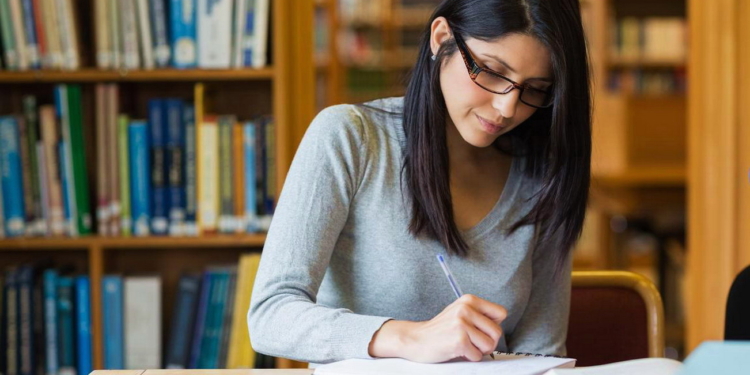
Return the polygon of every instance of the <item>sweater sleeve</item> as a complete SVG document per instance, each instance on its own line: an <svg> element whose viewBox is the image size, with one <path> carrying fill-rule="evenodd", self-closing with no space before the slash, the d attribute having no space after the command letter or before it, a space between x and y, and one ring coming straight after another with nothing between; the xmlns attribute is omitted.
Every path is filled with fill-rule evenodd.
<svg viewBox="0 0 750 375"><path fill-rule="evenodd" d="M359 115L347 105L325 108L311 123L297 151L285 181L266 240L251 299L248 322L252 346L256 351L270 355L308 362L323 363L352 358L369 358L368 347L373 335L390 318L360 315L346 309L328 307L316 304L317 294L329 264L330 258L349 213L349 206L361 180L366 156L366 130Z"/></svg>
<svg viewBox="0 0 750 375"><path fill-rule="evenodd" d="M532 282L529 300L521 318L515 329L508 337L508 349L513 352L537 353L541 354L565 356L571 291L572 252L567 258L563 267L556 273L556 260L551 252L538 250L533 254L532 267ZM548 250L557 251L556 247Z"/></svg>

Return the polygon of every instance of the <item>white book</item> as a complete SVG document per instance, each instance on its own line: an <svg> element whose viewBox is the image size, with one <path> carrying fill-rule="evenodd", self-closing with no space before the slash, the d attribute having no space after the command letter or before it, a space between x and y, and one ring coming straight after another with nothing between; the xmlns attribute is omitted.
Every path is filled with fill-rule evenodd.
<svg viewBox="0 0 750 375"><path fill-rule="evenodd" d="M121 36L122 32L121 17L119 17L119 0L99 0L109 2L109 8L108 6L109 13L107 16L109 29L109 33L112 57L112 67L119 70L123 65L122 52L122 45L123 45Z"/></svg>
<svg viewBox="0 0 750 375"><path fill-rule="evenodd" d="M148 0L135 0L137 9L138 29L138 33L140 37L140 43L142 56L143 68L147 70L150 70L154 68L155 62L153 55L154 50L153 49L152 32L151 27Z"/></svg>
<svg viewBox="0 0 750 375"><path fill-rule="evenodd" d="M213 232L217 230L219 218L219 147L218 124L215 117L205 117L202 124L198 124L199 147L196 151L196 162L200 164L197 180L198 187L197 208L199 219L198 225L199 231Z"/></svg>
<svg viewBox="0 0 750 375"><path fill-rule="evenodd" d="M198 49L199 53L198 58L198 66L201 68L218 69L225 69L231 67L232 35L232 20L233 0L198 0L197 19Z"/></svg>
<svg viewBox="0 0 750 375"><path fill-rule="evenodd" d="M138 33L137 17L135 0L120 0L120 16L122 19L122 31L124 68L131 70L136 70L140 68L140 59Z"/></svg>
<svg viewBox="0 0 750 375"><path fill-rule="evenodd" d="M43 214L40 225L40 233L45 236L51 236L51 221L50 208L51 204L48 191L47 170L46 160L44 152L44 144L41 140L36 143L36 148L38 164L38 173L41 202Z"/></svg>
<svg viewBox="0 0 750 375"><path fill-rule="evenodd" d="M63 69L71 70L75 70L79 68L80 63L78 55L78 44L72 0L56 0L56 11L59 31L61 44L61 49L63 60Z"/></svg>
<svg viewBox="0 0 750 375"><path fill-rule="evenodd" d="M15 39L15 45L17 53L19 70L28 70L30 62L29 60L28 47L26 41L23 15L21 5L21 0L10 0L9 2L10 6L12 26Z"/></svg>
<svg viewBox="0 0 750 375"><path fill-rule="evenodd" d="M252 67L259 68L266 66L267 62L266 53L267 55L267 45L269 22L270 9L269 0L256 0L255 9L254 32L255 44L252 55Z"/></svg>
<svg viewBox="0 0 750 375"><path fill-rule="evenodd" d="M96 55L97 67L101 69L108 69L112 68L112 59L109 29L107 22L108 18L110 1L95 1L94 4L96 17L95 18Z"/></svg>
<svg viewBox="0 0 750 375"><path fill-rule="evenodd" d="M457 360L434 364L412 362L402 358L368 359L350 359L323 365L315 367L314 375L369 375L373 374L394 375L412 374L417 375L462 375L466 374L481 375L541 375L553 368L574 368L576 359L547 356L540 356L511 353L500 353L496 352L491 355L485 356L483 360L478 362L461 361Z"/></svg>
<svg viewBox="0 0 750 375"><path fill-rule="evenodd" d="M161 279L157 276L145 276L141 277L124 277L124 318L125 369L140 369L149 368L154 369L161 368L161 343L162 339L161 334L161 287Z"/></svg>
<svg viewBox="0 0 750 375"><path fill-rule="evenodd" d="M235 15L232 46L232 67L237 68L243 67L243 40L245 28L246 12L246 0L235 0L234 9L235 7Z"/></svg>
<svg viewBox="0 0 750 375"><path fill-rule="evenodd" d="M44 22L44 32L47 49L44 63L46 67L54 69L60 69L63 65L63 60L60 36L56 6L57 0L42 0L42 11Z"/></svg>

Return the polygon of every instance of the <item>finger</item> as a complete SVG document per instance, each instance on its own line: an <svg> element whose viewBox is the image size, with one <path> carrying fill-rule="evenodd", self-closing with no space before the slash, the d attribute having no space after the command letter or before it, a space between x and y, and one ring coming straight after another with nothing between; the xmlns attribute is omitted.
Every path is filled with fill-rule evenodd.
<svg viewBox="0 0 750 375"><path fill-rule="evenodd" d="M499 324L507 317L507 310L503 306L488 301L473 295L468 294L461 297L458 301L468 304L478 311L478 312Z"/></svg>
<svg viewBox="0 0 750 375"><path fill-rule="evenodd" d="M488 354L494 351L496 347L496 342L494 339L475 327L468 321L465 328L466 333L467 333L472 345L475 349L479 350L481 354Z"/></svg>
<svg viewBox="0 0 750 375"><path fill-rule="evenodd" d="M458 349L456 357L463 357L468 360L475 362L479 361L483 358L483 354L481 350L476 347L473 343L471 339L471 335L467 332L463 333L465 338L461 343L460 347Z"/></svg>
<svg viewBox="0 0 750 375"><path fill-rule="evenodd" d="M475 327L493 340L493 351L496 346L499 340L502 336L503 331L499 324L486 316L472 309L467 315L467 317Z"/></svg>

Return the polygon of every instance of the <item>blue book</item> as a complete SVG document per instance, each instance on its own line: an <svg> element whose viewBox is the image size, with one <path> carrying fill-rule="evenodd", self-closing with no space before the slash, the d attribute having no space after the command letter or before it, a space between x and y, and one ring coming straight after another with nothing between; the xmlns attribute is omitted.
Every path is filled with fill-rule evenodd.
<svg viewBox="0 0 750 375"><path fill-rule="evenodd" d="M34 343L33 319L34 315L33 291L34 283L34 268L29 265L23 265L18 270L18 307L20 350L19 375L34 375L36 362L35 358Z"/></svg>
<svg viewBox="0 0 750 375"><path fill-rule="evenodd" d="M56 270L52 269L46 269L43 274L44 313L45 324L46 374L57 374L59 369L58 362L58 337L57 333L58 329L57 322L57 292L58 274Z"/></svg>
<svg viewBox="0 0 750 375"><path fill-rule="evenodd" d="M184 172L185 178L185 220L184 233L187 235L193 235L197 234L197 225L196 221L197 205L196 144L196 131L194 115L194 107L186 104L183 108L183 119L185 131L185 168Z"/></svg>
<svg viewBox="0 0 750 375"><path fill-rule="evenodd" d="M76 306L75 312L76 316L78 360L78 374L88 374L93 371L92 352L91 314L90 309L91 300L90 297L90 284L88 276L78 276L76 279L76 296L75 300Z"/></svg>
<svg viewBox="0 0 750 375"><path fill-rule="evenodd" d="M58 143L58 158L60 165L60 178L63 196L63 211L65 226L65 233L73 235L74 222L72 210L72 179L70 176L70 169L68 166L67 160L65 156L67 152L67 144L62 141Z"/></svg>
<svg viewBox="0 0 750 375"><path fill-rule="evenodd" d="M152 200L151 215L151 234L156 235L166 235L169 229L168 212L167 180L166 157L166 106L163 100L159 99L151 99L148 103L148 107L150 143L150 168Z"/></svg>
<svg viewBox="0 0 750 375"><path fill-rule="evenodd" d="M76 334L74 328L74 281L72 277L58 277L57 293L58 299L57 308L58 324L58 349L59 369L58 374L76 374Z"/></svg>
<svg viewBox="0 0 750 375"><path fill-rule="evenodd" d="M10 237L15 237L24 235L25 231L25 221L24 194L22 182L20 151L20 143L19 126L16 118L8 116L0 117L0 184L2 184L2 203L4 219L4 228L5 236Z"/></svg>
<svg viewBox="0 0 750 375"><path fill-rule="evenodd" d="M165 0L149 0L150 14L152 29L152 40L154 44L154 57L157 67L165 67L169 65L171 52L170 50L167 26L167 12L165 2Z"/></svg>
<svg viewBox="0 0 750 375"><path fill-rule="evenodd" d="M215 368L213 348L216 328L218 321L220 310L219 306L223 281L222 274L215 270L211 272L211 288L209 292L205 322L201 346L200 359L198 368L205 369Z"/></svg>
<svg viewBox="0 0 750 375"><path fill-rule="evenodd" d="M62 184L64 197L67 201L67 209L65 217L66 227L67 233L73 236L78 236L78 230L77 222L78 212L77 201L75 197L75 184L73 160L71 145L70 118L68 96L68 85L55 85L54 96L55 109L57 118L60 122L61 135L61 143L65 144L60 154L61 181L64 177L65 181Z"/></svg>
<svg viewBox="0 0 750 375"><path fill-rule="evenodd" d="M172 63L175 68L193 68L197 66L196 13L197 4L195 0L171 0L170 13L171 38L172 52Z"/></svg>
<svg viewBox="0 0 750 375"><path fill-rule="evenodd" d="M190 369L198 369L202 353L202 347L206 325L207 313L208 313L210 292L212 288L212 279L211 272L207 271L203 275L201 285L200 299L198 303L197 314L195 321L195 328L193 331L192 344L190 360Z"/></svg>
<svg viewBox="0 0 750 375"><path fill-rule="evenodd" d="M188 367L190 343L190 334L195 324L196 307L199 300L200 276L192 275L182 275L179 281L177 296L172 323L170 340L165 361L167 369L184 369Z"/></svg>
<svg viewBox="0 0 750 375"><path fill-rule="evenodd" d="M41 62L39 48L37 41L36 28L36 23L33 10L32 0L22 0L22 7L24 31L26 42L25 48L27 55L30 67L36 69L41 67Z"/></svg>
<svg viewBox="0 0 750 375"><path fill-rule="evenodd" d="M5 314L4 329L6 334L3 338L6 344L5 352L0 354L5 356L5 370L7 374L18 374L20 366L20 327L20 317L18 316L19 308L18 304L19 300L18 277L18 270L15 268L10 268L6 271L5 278L4 303Z"/></svg>
<svg viewBox="0 0 750 375"><path fill-rule="evenodd" d="M185 148L185 134L183 118L183 104L181 100L177 99L164 99L167 134L165 144L166 156L167 194L169 199L167 205L169 208L169 233L172 235L184 235L183 229L185 218L185 158L184 154Z"/></svg>
<svg viewBox="0 0 750 375"><path fill-rule="evenodd" d="M257 153L256 146L256 127L252 122L248 121L243 126L243 148L245 184L244 199L245 206L244 211L244 221L246 224L246 231L251 233L259 230L256 185L256 157Z"/></svg>
<svg viewBox="0 0 750 375"><path fill-rule="evenodd" d="M147 121L136 120L131 122L128 128L129 148L129 156L131 192L131 215L133 219L133 234L136 236L148 236L150 233L150 218L151 214L150 209L151 194L150 181L149 138Z"/></svg>
<svg viewBox="0 0 750 375"><path fill-rule="evenodd" d="M243 59L243 67L252 67L253 57L253 51L255 43L254 41L255 25L255 4L257 0L242 0L246 2L245 27L243 31L242 45Z"/></svg>
<svg viewBox="0 0 750 375"><path fill-rule="evenodd" d="M104 368L110 370L124 369L124 350L123 346L124 340L123 315L123 280L121 276L113 275L107 275L102 278L103 324L104 364Z"/></svg>

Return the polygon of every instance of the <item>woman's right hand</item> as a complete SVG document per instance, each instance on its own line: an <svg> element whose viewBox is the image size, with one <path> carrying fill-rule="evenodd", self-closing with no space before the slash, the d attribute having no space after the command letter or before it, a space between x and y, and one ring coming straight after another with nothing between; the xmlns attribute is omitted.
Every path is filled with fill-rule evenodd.
<svg viewBox="0 0 750 375"><path fill-rule="evenodd" d="M471 361L480 361L484 355L494 352L502 333L500 324L508 314L504 307L472 295L464 295L448 306L439 314L429 321L417 322L391 320L385 323L373 337L369 347L369 352L372 357L398 357L417 362L432 363L442 362L461 357Z"/></svg>

